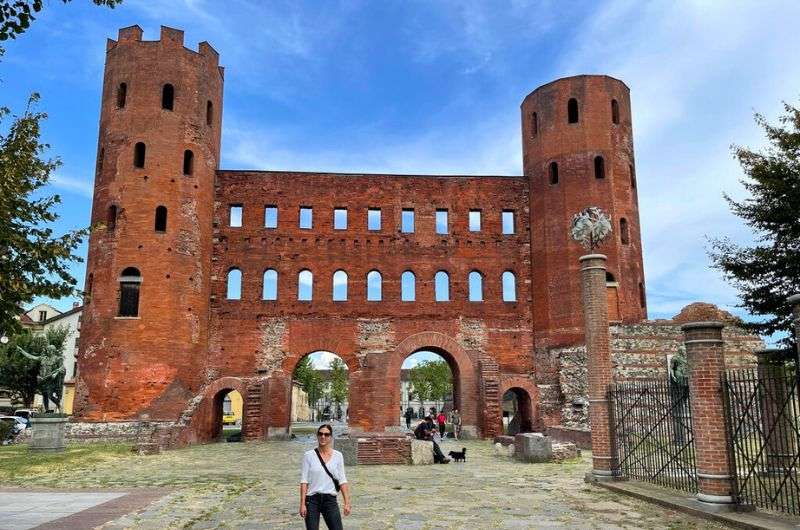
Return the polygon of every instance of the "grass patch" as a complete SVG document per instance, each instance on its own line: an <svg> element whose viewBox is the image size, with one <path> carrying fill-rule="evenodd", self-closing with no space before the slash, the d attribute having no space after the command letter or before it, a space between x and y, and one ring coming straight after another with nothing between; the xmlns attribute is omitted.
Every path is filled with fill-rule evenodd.
<svg viewBox="0 0 800 530"><path fill-rule="evenodd" d="M62 473L74 473L84 468L88 468L100 463L111 461L131 456L131 444L80 444L68 445L64 451L51 453L31 451L28 446L23 444L0 447L0 483L23 482L31 478Z"/></svg>

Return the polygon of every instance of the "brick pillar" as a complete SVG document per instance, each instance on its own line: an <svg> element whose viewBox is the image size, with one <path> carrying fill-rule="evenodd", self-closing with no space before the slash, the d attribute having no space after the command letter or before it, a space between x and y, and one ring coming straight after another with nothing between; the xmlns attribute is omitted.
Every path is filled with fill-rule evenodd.
<svg viewBox="0 0 800 530"><path fill-rule="evenodd" d="M612 368L610 354L610 345L606 288L606 255L592 254L580 257L581 269L582 301L583 305L587 356L588 386L593 467L591 474L587 479L598 481L612 480L616 472L616 466L612 448L608 395L609 387L612 382Z"/></svg>
<svg viewBox="0 0 800 530"><path fill-rule="evenodd" d="M792 409L786 406L786 402L790 400L788 383L791 376L785 365L785 351L778 349L767 349L756 352L758 365L757 371L761 386L758 394L760 398L761 427L766 438L766 465L768 473L780 474L790 469L795 451L795 438L792 422Z"/></svg>
<svg viewBox="0 0 800 530"><path fill-rule="evenodd" d="M682 325L688 365L688 376L694 441L698 481L698 491L697 498L700 502L723 509L732 505L733 502L729 455L727 440L722 385L722 379L725 368L722 334L724 324L720 322L696 322Z"/></svg>
<svg viewBox="0 0 800 530"><path fill-rule="evenodd" d="M793 312L793 318L796 348L796 366L799 371L800 369L800 294L795 294L787 299L788 303L792 306Z"/></svg>

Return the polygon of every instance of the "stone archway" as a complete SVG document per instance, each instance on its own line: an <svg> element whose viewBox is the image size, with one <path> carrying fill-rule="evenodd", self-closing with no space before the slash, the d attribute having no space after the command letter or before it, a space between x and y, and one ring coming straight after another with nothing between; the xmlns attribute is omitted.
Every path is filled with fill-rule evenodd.
<svg viewBox="0 0 800 530"><path fill-rule="evenodd" d="M234 377L222 377L209 384L204 388L199 406L192 414L189 431L189 443L207 443L217 440L221 434L222 424L222 411L224 397L231 391L236 391L241 395L243 400L247 400L246 384L244 380ZM247 415L242 416L242 433L246 432Z"/></svg>
<svg viewBox="0 0 800 530"><path fill-rule="evenodd" d="M497 404L501 409L501 422L502 420L502 402L507 394L512 394L517 404L518 408L517 412L518 416L514 430L517 432L531 432L538 426L538 389L534 383L526 377L522 376L513 376L504 378L501 383L500 394L501 403Z"/></svg>

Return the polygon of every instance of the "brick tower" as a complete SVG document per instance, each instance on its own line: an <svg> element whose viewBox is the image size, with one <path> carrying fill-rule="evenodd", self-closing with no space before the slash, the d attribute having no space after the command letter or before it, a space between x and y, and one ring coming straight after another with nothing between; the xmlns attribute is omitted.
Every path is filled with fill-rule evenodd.
<svg viewBox="0 0 800 530"><path fill-rule="evenodd" d="M597 250L608 256L607 288L610 320L632 323L647 317L634 158L629 89L623 82L605 75L582 75L557 80L539 87L526 97L521 105L524 173L530 180L531 283L535 341L540 346L574 343L583 335L578 258L586 252L569 237L571 216L589 206L598 206L610 215L613 223L613 237Z"/></svg>
<svg viewBox="0 0 800 530"><path fill-rule="evenodd" d="M218 65L218 53L204 41L197 52L183 47L183 31L162 27L159 41L142 41L142 28L134 26L120 30L117 41L108 40L102 97L92 222L97 227L90 236L86 282L87 302L82 323L75 413L86 420L121 420L147 413L153 419L175 420L205 381L208 334L214 181L219 159L223 82L223 70Z"/></svg>

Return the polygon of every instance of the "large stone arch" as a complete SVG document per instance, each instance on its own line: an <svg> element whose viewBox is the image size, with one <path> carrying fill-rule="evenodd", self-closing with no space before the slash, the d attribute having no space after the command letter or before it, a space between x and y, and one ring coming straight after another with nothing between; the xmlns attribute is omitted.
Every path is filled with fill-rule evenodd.
<svg viewBox="0 0 800 530"><path fill-rule="evenodd" d="M522 391L527 399L523 404L521 402L523 418L523 431L531 431L539 426L538 408L539 398L539 391L533 380L526 376L520 375L502 376L500 387L499 397L500 401L497 405L501 410L500 418L502 422L502 400L507 391L512 390ZM502 432L502 424L499 428L498 432ZM518 394L518 398L523 397Z"/></svg>
<svg viewBox="0 0 800 530"><path fill-rule="evenodd" d="M465 432L479 434L480 416L480 398L477 377L477 368L476 363L464 348L454 339L442 333L427 331L411 335L402 340L391 353L385 368L385 390L388 403L383 408L387 415L383 419L385 427L395 426L399 417L400 391L400 372L403 361L416 351L429 350L441 355L450 365L454 378L454 405L460 409Z"/></svg>
<svg viewBox="0 0 800 530"><path fill-rule="evenodd" d="M222 377L206 385L201 394L202 398L197 408L193 411L190 422L188 443L207 443L215 440L219 437L221 430L221 423L222 401L229 391L236 390L241 395L244 402L244 408L247 407L248 394L246 390L246 383L243 379L235 377ZM243 413L242 422L242 433L246 432L247 415Z"/></svg>

